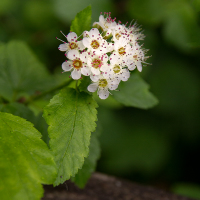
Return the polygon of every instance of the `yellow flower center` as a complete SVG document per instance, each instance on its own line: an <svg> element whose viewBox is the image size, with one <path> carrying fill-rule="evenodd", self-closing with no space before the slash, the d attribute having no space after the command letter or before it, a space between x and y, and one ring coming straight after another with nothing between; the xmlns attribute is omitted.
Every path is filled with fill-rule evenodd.
<svg viewBox="0 0 200 200"><path fill-rule="evenodd" d="M80 59L75 59L74 61L73 59L73 64L72 64L75 69L80 69L82 66L82 61L78 60Z"/></svg>
<svg viewBox="0 0 200 200"><path fill-rule="evenodd" d="M136 61L137 59L137 55L134 55L133 57Z"/></svg>
<svg viewBox="0 0 200 200"><path fill-rule="evenodd" d="M115 67L113 69L114 73L118 73L122 70L120 70L120 66L119 65L115 65Z"/></svg>
<svg viewBox="0 0 200 200"><path fill-rule="evenodd" d="M126 53L125 49L126 48L122 47L118 49L119 54L121 55L125 55Z"/></svg>
<svg viewBox="0 0 200 200"><path fill-rule="evenodd" d="M117 34L116 32L115 37L118 41L121 36L119 33L118 33Z"/></svg>
<svg viewBox="0 0 200 200"><path fill-rule="evenodd" d="M99 82L99 87L106 87L108 83L106 79L100 79Z"/></svg>
<svg viewBox="0 0 200 200"><path fill-rule="evenodd" d="M93 59L92 63L92 67L96 68L96 69L101 67L102 65L102 63L100 59Z"/></svg>
<svg viewBox="0 0 200 200"><path fill-rule="evenodd" d="M78 47L78 46L75 42L71 42L70 44L69 42L69 47L70 49L74 49Z"/></svg>
<svg viewBox="0 0 200 200"><path fill-rule="evenodd" d="M100 45L98 41L96 40L92 40L91 45L93 49L97 49Z"/></svg>

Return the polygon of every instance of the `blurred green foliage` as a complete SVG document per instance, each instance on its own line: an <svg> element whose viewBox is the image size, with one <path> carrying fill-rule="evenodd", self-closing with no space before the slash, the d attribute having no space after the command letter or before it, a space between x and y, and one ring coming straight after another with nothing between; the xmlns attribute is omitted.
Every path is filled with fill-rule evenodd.
<svg viewBox="0 0 200 200"><path fill-rule="evenodd" d="M58 32L62 30L66 35L69 31L71 21L79 11L91 4L93 21L98 19L100 12L112 11L112 16L123 22L135 20L142 28L146 37L144 41L144 47L151 50L147 53L153 56L147 60L151 65L143 68L141 75L148 83L151 91L159 100L159 105L150 110L142 110L131 108L124 108L111 97L104 101L98 101L99 120L102 127L101 142L102 156L98 164L98 170L103 172L128 178L137 181L152 184L169 189L172 184L178 182L188 182L200 185L200 176L199 172L200 166L198 160L200 152L200 77L199 59L200 53L200 0L194 0L111 0L100 0L96 1L88 0L76 0L72 1L66 0L18 0L0 0L0 42L8 42L13 39L24 40L37 55L42 63L46 65L51 73L61 72L60 66L64 59L63 54L56 49L61 43L54 38L66 39ZM60 81L67 78L68 74L58 75ZM18 50L14 48L8 51L12 57L12 51ZM13 109L16 105L12 108L3 108L8 110ZM29 70L33 70L31 66Z"/></svg>

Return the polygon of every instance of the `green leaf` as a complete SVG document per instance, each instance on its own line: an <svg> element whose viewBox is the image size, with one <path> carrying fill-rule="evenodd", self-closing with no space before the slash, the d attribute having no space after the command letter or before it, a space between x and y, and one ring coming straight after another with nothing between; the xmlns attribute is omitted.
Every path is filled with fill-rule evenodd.
<svg viewBox="0 0 200 200"><path fill-rule="evenodd" d="M18 116L27 120L33 123L35 122L35 116L34 114L29 108L22 104L17 102L11 102L13 103L4 104L0 104L0 111L3 112L11 113L12 114Z"/></svg>
<svg viewBox="0 0 200 200"><path fill-rule="evenodd" d="M126 82L121 82L118 88L121 91L112 91L112 93L114 98L121 103L126 106L131 106L144 109L150 108L154 106L158 103L158 101L154 96L153 94L148 91L149 87L147 83L145 83L143 79L137 74L131 74L131 75L128 81Z"/></svg>
<svg viewBox="0 0 200 200"><path fill-rule="evenodd" d="M0 199L13 200L20 200L25 199L34 200L38 200L42 197L43 193L42 184L52 184L55 179L56 175L56 166L51 153L46 144L40 139L41 135L33 126L31 123L17 116L11 114L5 113L0 112L0 181Z"/></svg>
<svg viewBox="0 0 200 200"><path fill-rule="evenodd" d="M42 139L47 145L49 141L49 139L47 131L48 126L46 123L46 122L42 116L42 113L39 113L36 117L33 112L26 106L20 103L16 102L12 102L8 104L0 104L0 111L10 113L14 115L16 115L25 119L33 123L35 127L42 135Z"/></svg>
<svg viewBox="0 0 200 200"><path fill-rule="evenodd" d="M3 97L9 101L15 101L21 97L25 94L32 95L36 92L40 91L40 92L45 90L50 87L50 75L42 64L37 60L35 56L28 47L25 43L18 41L12 41L7 44L0 44L0 93Z"/></svg>
<svg viewBox="0 0 200 200"><path fill-rule="evenodd" d="M98 139L98 134L99 133L95 132L91 134L91 138L89 150L89 156L86 158L85 159L83 167L81 168L75 176L70 179L75 182L75 184L79 186L81 188L83 188L87 182L90 177L92 172L94 172L96 167L96 163L100 156L100 145Z"/></svg>
<svg viewBox="0 0 200 200"><path fill-rule="evenodd" d="M76 15L75 19L73 20L70 28L70 31L75 32L78 36L82 34L84 32L82 31L88 30L88 32L91 28L91 16L92 12L91 10L91 6L89 6L87 7Z"/></svg>
<svg viewBox="0 0 200 200"><path fill-rule="evenodd" d="M49 126L48 131L50 139L50 147L54 154L56 163L58 167L58 175L54 185L58 185L76 174L77 172L82 166L84 162L84 158L88 156L89 150L90 137L91 133L95 130L97 117L97 113L96 109L97 105L92 96L86 93L82 92L78 92L74 89L65 87L67 88L62 89L59 94L54 96L51 100L49 104L44 109L44 116Z"/></svg>

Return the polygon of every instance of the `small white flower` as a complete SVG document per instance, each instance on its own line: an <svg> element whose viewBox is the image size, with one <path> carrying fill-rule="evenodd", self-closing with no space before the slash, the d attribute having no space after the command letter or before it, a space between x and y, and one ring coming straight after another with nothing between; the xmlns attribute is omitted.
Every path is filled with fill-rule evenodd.
<svg viewBox="0 0 200 200"><path fill-rule="evenodd" d="M91 72L95 75L100 75L101 71L103 71L103 72L107 70L108 66L108 56L107 54L99 55L93 54L89 56L88 55L88 59L87 63L90 68L91 68Z"/></svg>
<svg viewBox="0 0 200 200"><path fill-rule="evenodd" d="M112 13L103 13L108 15L107 16L105 19L103 15L100 15L99 18L99 22L95 22L94 21L93 26L97 25L101 27L103 31L107 31L106 32L114 29L114 28L117 24L115 21L115 19L112 19L110 15Z"/></svg>
<svg viewBox="0 0 200 200"><path fill-rule="evenodd" d="M68 52L67 56L69 60L64 62L62 65L62 69L65 71L72 71L71 74L72 78L75 80L77 80L81 78L81 74L86 75L84 76L89 76L91 72L90 68L87 65L87 54L86 52L78 53L80 52L76 50L72 50Z"/></svg>
<svg viewBox="0 0 200 200"><path fill-rule="evenodd" d="M113 90L117 89L119 82L115 79L106 78L103 74L102 74L96 82L94 82L87 87L88 91L93 92L97 91L98 96L102 99L106 99L109 95L110 94L109 90Z"/></svg>
<svg viewBox="0 0 200 200"><path fill-rule="evenodd" d="M59 45L58 49L61 51L65 51L67 53L71 50L83 50L85 48L83 44L82 45L82 41L77 41L77 34L75 32L71 32L66 36L61 32L66 38L68 42L69 43L67 43L63 41L64 43Z"/></svg>
<svg viewBox="0 0 200 200"><path fill-rule="evenodd" d="M120 58L118 59L126 60L128 56L132 53L133 49L133 47L129 44L127 39L125 38L121 38L115 42L114 45L114 50L115 54Z"/></svg>
<svg viewBox="0 0 200 200"><path fill-rule="evenodd" d="M96 28L92 28L86 35L85 33L86 37L84 37L82 41L84 46L85 46L86 49L87 47L87 51L94 54L99 55L106 53L109 51L108 44L109 43L105 40L103 38L99 32L100 31Z"/></svg>
<svg viewBox="0 0 200 200"><path fill-rule="evenodd" d="M130 56L128 57L127 62L128 69L132 71L133 70L137 67L138 71L141 72L142 70L142 62L145 62L145 57L144 52L141 48L137 43L138 42L136 42L133 50Z"/></svg>
<svg viewBox="0 0 200 200"><path fill-rule="evenodd" d="M117 24L113 30L112 33L113 36L112 41L116 42L117 41L122 38L126 38L124 39L128 38L127 29L124 25L118 24Z"/></svg>
<svg viewBox="0 0 200 200"><path fill-rule="evenodd" d="M110 57L110 69L108 69L105 73L105 77L115 78L116 79L120 82L121 80L123 81L127 81L130 76L130 73L128 69L126 68L124 68L125 62L124 63L121 59L120 60L116 54L112 54Z"/></svg>

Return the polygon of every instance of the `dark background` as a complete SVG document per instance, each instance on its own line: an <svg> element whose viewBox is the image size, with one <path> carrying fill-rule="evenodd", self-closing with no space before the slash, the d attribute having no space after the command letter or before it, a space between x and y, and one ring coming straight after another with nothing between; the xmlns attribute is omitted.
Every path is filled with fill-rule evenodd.
<svg viewBox="0 0 200 200"><path fill-rule="evenodd" d="M144 48L149 49L148 55L153 55L147 61L152 64L142 69L141 75L150 86L150 90L159 100L159 104L152 109L144 110L128 107L124 107L111 97L106 101L98 100L99 106L99 125L102 131L100 138L102 150L102 155L96 170L109 174L129 179L133 181L154 186L195 197L200 199L200 166L199 162L200 154L200 115L200 81L199 77L200 71L200 0L194 0L94 0L28 0L0 0L0 42L7 42L13 39L17 39L25 41L52 73L61 70L61 65L65 58L57 48L60 43L56 38L66 39L58 32L62 30L66 35L69 31L70 24L77 12L92 4L92 21L98 21L100 12L112 12L111 17L115 17L123 23L130 22L134 19L140 25L146 37L140 44L144 43Z"/></svg>

